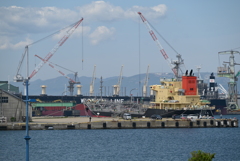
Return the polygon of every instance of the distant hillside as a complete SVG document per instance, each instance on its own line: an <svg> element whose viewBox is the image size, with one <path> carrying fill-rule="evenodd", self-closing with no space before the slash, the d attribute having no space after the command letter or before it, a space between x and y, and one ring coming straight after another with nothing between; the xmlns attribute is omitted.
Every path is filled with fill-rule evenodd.
<svg viewBox="0 0 240 161"><path fill-rule="evenodd" d="M64 95L66 90L67 90L67 95L69 95L68 89L67 88L68 84L68 80L64 77L57 77L57 78L45 80L44 81L39 79L30 83L29 90L29 95L37 95L41 94L41 87L43 85L47 85L46 92L49 95ZM142 87L145 81L146 74L139 74L141 75L136 75L128 77L123 77L122 82L120 95L123 96L127 95L129 97L130 93L136 96L141 96L142 94ZM112 96L113 92L112 86L118 83L118 76L114 76L116 77L103 78L103 89L102 91L103 95L107 95ZM149 76L148 85L160 84L160 78L173 78L173 74L171 73L149 73ZM80 76L82 77L78 77L78 81L80 81L82 86L82 94L85 95L89 95L89 88L92 78L90 77ZM228 78L217 77L216 74L214 74L216 78L216 82L222 85L227 91L228 87ZM95 96L100 96L100 78L96 78L95 80L94 89ZM208 83L209 81L210 72L202 72L201 76L205 83ZM23 87L22 83L19 83L11 82L12 85L18 86L21 92L24 93ZM238 81L238 91L240 91L240 81ZM77 90L75 86L74 95L77 93ZM73 78L73 75L67 75L71 78ZM148 92L149 94L149 89Z"/></svg>

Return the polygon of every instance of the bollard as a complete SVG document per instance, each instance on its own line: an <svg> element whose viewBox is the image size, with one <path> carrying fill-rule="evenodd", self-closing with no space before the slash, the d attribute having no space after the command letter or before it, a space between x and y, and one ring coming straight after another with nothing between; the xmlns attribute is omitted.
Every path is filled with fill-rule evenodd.
<svg viewBox="0 0 240 161"><path fill-rule="evenodd" d="M103 123L103 128L106 129L107 125L106 123Z"/></svg>
<svg viewBox="0 0 240 161"><path fill-rule="evenodd" d="M165 127L165 122L162 122L161 125L163 127Z"/></svg>
<svg viewBox="0 0 240 161"><path fill-rule="evenodd" d="M151 123L149 122L147 122L147 127L150 128L151 127Z"/></svg>

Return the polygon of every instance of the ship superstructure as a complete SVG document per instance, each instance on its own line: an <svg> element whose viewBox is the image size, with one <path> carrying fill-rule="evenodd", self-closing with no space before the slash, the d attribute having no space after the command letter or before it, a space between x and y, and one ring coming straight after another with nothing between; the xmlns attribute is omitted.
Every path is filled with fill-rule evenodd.
<svg viewBox="0 0 240 161"><path fill-rule="evenodd" d="M208 111L209 115L211 115L215 108L214 106L209 106L210 102L206 100L202 100L200 99L200 95L198 95L197 84L197 77L192 75L192 70L188 76L186 72L186 76L182 76L182 80L180 81L176 79L160 79L161 84L159 85L154 85L150 86L151 90L153 90L155 94L154 100L150 103L153 104L149 108L154 110L155 114L157 111L155 110L162 110L161 115L165 115L165 113L173 114L177 111L180 111L176 113L196 113L200 114L205 111L205 112Z"/></svg>

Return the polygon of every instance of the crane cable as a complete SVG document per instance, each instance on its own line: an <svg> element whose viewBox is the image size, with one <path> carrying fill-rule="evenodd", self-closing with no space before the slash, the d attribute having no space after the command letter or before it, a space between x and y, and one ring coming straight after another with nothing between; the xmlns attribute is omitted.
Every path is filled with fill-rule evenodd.
<svg viewBox="0 0 240 161"><path fill-rule="evenodd" d="M139 87L138 88L140 97L141 95L141 91L140 93L141 89L140 91L141 87L140 89L141 85L141 75L140 77L141 68L140 70L141 65L141 61L140 57L141 59L140 45L140 35L141 37L140 32L140 23L141 19L139 16Z"/></svg>
<svg viewBox="0 0 240 161"><path fill-rule="evenodd" d="M155 30L157 34L164 40L166 44L170 46L171 49L172 47L172 50L176 52L176 53L180 55L170 44L169 42L168 44L168 42L157 30L153 27L149 21L148 20L149 25L154 29L154 32Z"/></svg>
<svg viewBox="0 0 240 161"><path fill-rule="evenodd" d="M149 24L153 29L165 42L176 54L177 52L177 55L180 55L170 44L159 32L155 29L153 25L150 25L152 24L148 21ZM185 70L186 68L186 67L184 63L183 63ZM182 61L183 61L183 60L181 57ZM181 69L180 70L183 72Z"/></svg>
<svg viewBox="0 0 240 161"><path fill-rule="evenodd" d="M82 24L82 71L83 69L84 56L83 43L83 21Z"/></svg>
<svg viewBox="0 0 240 161"><path fill-rule="evenodd" d="M76 23L80 22L78 21L72 24L57 31L43 38L32 43L27 45L28 46L30 46L39 42L48 38L48 37L52 37L51 36L56 34L67 28L71 27L72 26L73 27Z"/></svg>

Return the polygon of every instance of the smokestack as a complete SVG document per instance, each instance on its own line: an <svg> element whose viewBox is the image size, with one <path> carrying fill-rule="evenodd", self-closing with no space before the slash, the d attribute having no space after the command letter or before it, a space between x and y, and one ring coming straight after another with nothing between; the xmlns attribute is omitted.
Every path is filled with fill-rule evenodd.
<svg viewBox="0 0 240 161"><path fill-rule="evenodd" d="M77 95L81 95L81 89L82 85L77 85Z"/></svg>
<svg viewBox="0 0 240 161"><path fill-rule="evenodd" d="M41 86L42 90L42 94L40 95L46 95L46 87L48 86L45 85L43 85Z"/></svg>

